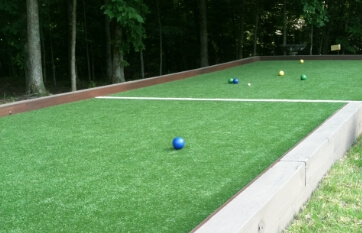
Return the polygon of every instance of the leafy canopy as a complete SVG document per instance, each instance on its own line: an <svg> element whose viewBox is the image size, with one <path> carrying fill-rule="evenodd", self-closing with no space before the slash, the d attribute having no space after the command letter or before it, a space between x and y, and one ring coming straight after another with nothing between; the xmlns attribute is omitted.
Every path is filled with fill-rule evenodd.
<svg viewBox="0 0 362 233"><path fill-rule="evenodd" d="M324 3L318 0L302 0L303 9L304 15L304 17L308 24L318 27L318 28L324 26L326 21L327 23L329 19L328 20L327 11L324 5Z"/></svg>
<svg viewBox="0 0 362 233"><path fill-rule="evenodd" d="M124 37L120 48L123 52L127 51L127 53L132 45L137 52L141 49L144 49L143 39L145 38L145 28L144 30L145 17L148 12L148 8L143 2L143 0L127 0L129 1L121 0L108 0L102 7L104 12L111 20L115 20L121 27L123 32Z"/></svg>

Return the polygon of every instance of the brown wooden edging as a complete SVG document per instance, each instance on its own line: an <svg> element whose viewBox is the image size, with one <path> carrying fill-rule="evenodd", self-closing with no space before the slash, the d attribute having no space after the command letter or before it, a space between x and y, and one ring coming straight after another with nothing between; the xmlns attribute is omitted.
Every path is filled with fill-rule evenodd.
<svg viewBox="0 0 362 233"><path fill-rule="evenodd" d="M125 83L109 85L105 86L72 92L37 98L35 99L21 101L0 105L0 117L6 116L52 106L78 101L111 94L135 89L187 78L202 74L218 71L237 66L252 63L258 61L290 60L304 59L307 60L362 60L362 55L337 55L319 56L297 55L295 56L277 56L253 57L230 62L197 69L161 76L154 77L141 80L131 81Z"/></svg>
<svg viewBox="0 0 362 233"><path fill-rule="evenodd" d="M259 57L259 61L266 61L285 60L297 60L301 59L308 60L362 60L362 55L290 55L288 56L263 56Z"/></svg>
<svg viewBox="0 0 362 233"><path fill-rule="evenodd" d="M217 71L240 65L251 63L260 60L259 56L250 58L244 59L198 69L187 71L166 75L149 78L141 80L131 81L123 83L110 85L65 93L33 99L20 101L17 102L0 105L0 117L8 116L14 114L25 112L47 107L93 98L97 96L103 96L135 89L150 86L167 82L174 81L191 77L198 75Z"/></svg>

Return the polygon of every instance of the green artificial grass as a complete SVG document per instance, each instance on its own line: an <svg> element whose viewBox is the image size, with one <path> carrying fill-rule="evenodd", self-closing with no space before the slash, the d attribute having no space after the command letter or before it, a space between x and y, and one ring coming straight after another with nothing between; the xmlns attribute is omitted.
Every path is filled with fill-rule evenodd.
<svg viewBox="0 0 362 233"><path fill-rule="evenodd" d="M224 203L328 117L340 108L343 104L327 103L250 103L228 102L105 100L94 99L85 101L48 108L8 117L0 118L0 232L188 232ZM172 138L182 136L186 142L185 148L176 152L172 147Z"/></svg>
<svg viewBox="0 0 362 233"><path fill-rule="evenodd" d="M362 178L362 137L360 137L349 151L346 156L335 164L326 176L312 196L309 202L302 208L302 212L298 214L285 233L290 233L327 232L331 233L348 232L361 232L362 216L362 209L361 200L362 186L361 182Z"/></svg>
<svg viewBox="0 0 362 233"><path fill-rule="evenodd" d="M310 61L306 60L304 64L300 64L299 61L271 61L257 62L220 71L206 74L184 80L171 82L127 92L116 94L123 96L146 96L169 97L235 98L272 99L292 99L325 100L362 100L362 94L361 90L362 82L362 61ZM236 85L228 83L229 78L238 78L240 83ZM277 75L281 69L285 72L284 76ZM300 78L304 74L308 77L303 82ZM250 87L246 84L251 83Z"/></svg>
<svg viewBox="0 0 362 233"><path fill-rule="evenodd" d="M39 110L0 119L0 232L188 232L268 167L300 140L343 105L334 103L263 103L175 101L109 100L93 99ZM305 61L304 65L296 61L256 62L255 63L195 77L117 94L127 96L186 97L217 98L252 98L361 100L361 61ZM172 147L172 138L182 136L186 142L185 148L176 152ZM239 85L228 84L228 78L239 78ZM300 81L301 74L307 75L307 80ZM284 70L285 76L278 76L279 70Z"/></svg>

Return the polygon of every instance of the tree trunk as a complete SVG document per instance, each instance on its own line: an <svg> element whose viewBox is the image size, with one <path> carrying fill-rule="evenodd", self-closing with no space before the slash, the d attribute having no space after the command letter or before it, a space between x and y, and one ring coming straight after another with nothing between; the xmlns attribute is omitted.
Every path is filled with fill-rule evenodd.
<svg viewBox="0 0 362 233"><path fill-rule="evenodd" d="M43 80L42 68L41 49L40 40L39 21L38 0L26 0L27 16L27 38L28 44L27 49L28 55L27 59L28 59L27 65L28 67L28 71L27 75L28 79L27 92L30 94L36 94L45 95L46 92Z"/></svg>
<svg viewBox="0 0 362 233"><path fill-rule="evenodd" d="M106 49L106 68L107 78L111 83L112 81L112 45L111 47L112 42L111 37L110 20L108 16L106 14L105 16L105 26L104 24L105 31Z"/></svg>
<svg viewBox="0 0 362 233"><path fill-rule="evenodd" d="M241 20L240 24L241 24L240 32L239 49L239 59L242 59L243 57L244 35L245 14L245 10L246 6L245 5L245 1L243 0L241 0L242 10L241 16Z"/></svg>
<svg viewBox="0 0 362 233"><path fill-rule="evenodd" d="M50 39L50 47L51 57L52 71L53 83L55 87L57 85L56 78L56 69L54 57L54 53L52 41Z"/></svg>
<svg viewBox="0 0 362 233"><path fill-rule="evenodd" d="M258 37L257 35L258 31L259 17L259 5L258 1L260 0L256 0L255 4L256 6L255 23L254 34L253 51L253 56L256 56L257 52L257 41Z"/></svg>
<svg viewBox="0 0 362 233"><path fill-rule="evenodd" d="M90 58L89 47L88 40L87 21L86 14L86 10L85 1L83 0L83 10L84 28L85 39L86 55L87 61L88 79L89 83L92 79L91 67Z"/></svg>
<svg viewBox="0 0 362 233"><path fill-rule="evenodd" d="M76 14L77 0L72 0L71 5L71 10L72 8L70 19L71 19L70 23L71 27L71 32L70 51L70 69L71 81L72 91L76 91L77 89L77 84L76 65L76 55L75 57L76 49Z"/></svg>
<svg viewBox="0 0 362 233"><path fill-rule="evenodd" d="M18 77L18 75L13 59L9 59L10 63L10 67L9 70L10 68L9 72L10 76L17 77ZM6 52L5 56L6 55L10 58L14 57L13 56L11 52L11 50L7 44L6 48ZM25 51L27 51L26 49ZM25 75L27 75L26 73ZM26 67L25 68L26 70Z"/></svg>
<svg viewBox="0 0 362 233"><path fill-rule="evenodd" d="M159 75L162 75L163 67L163 39L162 34L163 34L162 30L162 26L160 14L159 4L159 0L156 0L157 13L159 29L159 44L160 50L159 55L160 59L159 68Z"/></svg>
<svg viewBox="0 0 362 233"><path fill-rule="evenodd" d="M46 63L47 59L46 52L47 51L45 41L44 31L42 27L40 27L40 33L41 39L40 37L41 42L42 62L42 67L43 81L45 85L47 82L47 67Z"/></svg>
<svg viewBox="0 0 362 233"><path fill-rule="evenodd" d="M330 39L330 24L327 24L326 27L325 37L325 41L322 49L322 54L326 55L326 53L327 55L330 47L329 45L331 44Z"/></svg>
<svg viewBox="0 0 362 233"><path fill-rule="evenodd" d="M144 50L140 49L140 56L141 70L141 78L144 79L145 77L144 68L144 64L143 51Z"/></svg>
<svg viewBox="0 0 362 233"><path fill-rule="evenodd" d="M322 28L322 30L319 42L319 47L318 51L319 50L318 52L320 52L317 54L322 55L322 51L325 39L326 33L326 28Z"/></svg>
<svg viewBox="0 0 362 233"><path fill-rule="evenodd" d="M112 44L113 63L112 64L112 83L116 83L125 82L124 72L123 57L120 46L122 39L122 31L118 23L116 23L114 29L114 41Z"/></svg>
<svg viewBox="0 0 362 233"><path fill-rule="evenodd" d="M287 43L287 21L286 6L286 0L284 0L283 7L283 45L285 46ZM284 50L283 49L283 53L284 57L286 55L286 51Z"/></svg>
<svg viewBox="0 0 362 233"><path fill-rule="evenodd" d="M208 51L207 24L207 9L206 0L201 0L199 1L200 7L200 63L201 67L205 67L209 65L208 58Z"/></svg>
<svg viewBox="0 0 362 233"><path fill-rule="evenodd" d="M53 85L55 86L57 85L56 81L56 77L55 73L56 69L54 57L54 51L52 39L52 30L53 29L49 28L49 35L48 33L49 41L50 52L51 62L52 73ZM50 11L49 5L47 5L47 17L49 22L51 22Z"/></svg>
<svg viewBox="0 0 362 233"><path fill-rule="evenodd" d="M311 26L310 41L310 55L313 55L313 51L312 53L313 49L313 36L314 32L313 34L314 28L314 27L312 24Z"/></svg>

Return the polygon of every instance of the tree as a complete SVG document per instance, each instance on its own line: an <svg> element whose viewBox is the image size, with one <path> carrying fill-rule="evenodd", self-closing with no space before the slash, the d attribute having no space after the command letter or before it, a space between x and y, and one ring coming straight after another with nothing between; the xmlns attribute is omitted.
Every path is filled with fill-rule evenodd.
<svg viewBox="0 0 362 233"><path fill-rule="evenodd" d="M308 0L298 1L278 0L274 1L218 0L209 1L205 0L192 1L188 0L84 0L76 2L78 7L72 8L73 0L38 0L39 33L35 38L40 41L41 60L38 69L42 65L41 80L53 93L66 90L73 85L78 89L152 76L199 68L202 63L202 51L207 51L207 64L216 64L254 55L278 55L283 53L280 44L308 44L308 48L299 54L317 53L326 54L336 53L330 51L330 44L341 44L342 54L362 54L361 0ZM37 60L30 57L30 45L27 41L27 15L27 5L21 0L0 0L0 85L0 95L10 94L9 84L20 83L25 93L30 81L30 73L35 70L29 66ZM76 23L72 23L72 12L76 17ZM29 27L34 28L35 24L30 22ZM73 36L71 28L76 25ZM71 52L71 42L75 43ZM69 15L63 15L70 10Z"/></svg>
<svg viewBox="0 0 362 233"><path fill-rule="evenodd" d="M117 22L114 26L114 40L112 48L113 59L112 68L113 68L112 73L112 83L126 82L125 81L124 70L124 64L122 48L122 30L119 24Z"/></svg>
<svg viewBox="0 0 362 233"><path fill-rule="evenodd" d="M69 24L70 30L70 65L70 69L71 83L72 91L76 91L77 89L77 84L76 63L76 18L77 0L68 0L69 8L70 16L69 14L69 18L70 26Z"/></svg>
<svg viewBox="0 0 362 233"><path fill-rule="evenodd" d="M322 1L316 0L302 0L303 7L304 17L306 21L310 26L311 27L310 38L310 55L314 54L313 53L313 45L314 27L320 28L320 27L324 26L328 19L327 15L327 11Z"/></svg>
<svg viewBox="0 0 362 233"><path fill-rule="evenodd" d="M12 1L6 1L2 0L0 3L0 13L3 17L0 17L0 44L1 42L0 51L0 62L1 66L0 73L0 77L3 76L18 77L22 74L25 75L26 65L26 54L27 52L25 46L27 39L26 24L27 26L26 4L23 3L23 1L16 0Z"/></svg>
<svg viewBox="0 0 362 233"><path fill-rule="evenodd" d="M200 16L200 61L201 67L205 67L209 65L208 58L208 47L207 28L207 7L206 0L199 0Z"/></svg>
<svg viewBox="0 0 362 233"><path fill-rule="evenodd" d="M105 52L106 60L105 58L106 66L106 75L108 80L111 81L112 81L112 70L113 72L112 63L112 49L111 40L110 21L110 17L106 14L104 14L104 20L105 38ZM107 4L108 0L105 0L103 4Z"/></svg>
<svg viewBox="0 0 362 233"><path fill-rule="evenodd" d="M287 22L286 5L286 0L283 0L283 45L284 47L287 43ZM286 51L284 49L283 54L284 55L286 55Z"/></svg>
<svg viewBox="0 0 362 233"><path fill-rule="evenodd" d="M257 46L258 34L259 20L260 14L259 16L260 9L260 5L259 1L261 0L255 0L255 21L254 34L253 51L253 56L256 56L257 52Z"/></svg>
<svg viewBox="0 0 362 233"><path fill-rule="evenodd" d="M27 76L28 74L27 92L30 94L35 94L46 95L46 90L43 81L42 66L41 53L40 38L39 23L39 19L38 0L26 0L27 16L27 37L28 65Z"/></svg>
<svg viewBox="0 0 362 233"><path fill-rule="evenodd" d="M343 12L342 12L340 4L336 9L338 15L334 15L335 19L333 26L338 23L344 25L340 28L340 32L335 33L337 34L334 42L342 44L342 53L349 53L356 54L360 51L362 51L362 20L361 16L362 6L362 0L347 0L344 4L343 8Z"/></svg>
<svg viewBox="0 0 362 233"><path fill-rule="evenodd" d="M156 0L156 4L157 18L159 29L159 55L160 59L159 66L159 75L162 75L163 63L163 34L162 27L161 16L160 11L159 0Z"/></svg>
<svg viewBox="0 0 362 233"><path fill-rule="evenodd" d="M92 74L90 61L90 57L88 33L87 19L86 8L85 0L83 0L83 14L84 32L84 37L86 53L87 66L88 80L89 82L92 81Z"/></svg>
<svg viewBox="0 0 362 233"><path fill-rule="evenodd" d="M239 54L238 58L241 59L243 58L243 54L244 50L243 51L244 43L244 39L245 29L244 31L245 23L245 10L246 6L245 4L245 0L241 0L240 5L241 3L241 11L240 24L239 41L239 49L238 54Z"/></svg>
<svg viewBox="0 0 362 233"><path fill-rule="evenodd" d="M145 16L148 10L146 5L144 4L142 0L134 0L130 1L120 0L108 0L102 7L105 13L111 20L115 20L114 25L114 37L112 43L113 60L112 67L113 70L112 75L112 83L125 82L124 72L124 68L125 62L123 58L124 54L128 52L133 48L136 52L144 48L143 40L145 37L144 22Z"/></svg>

